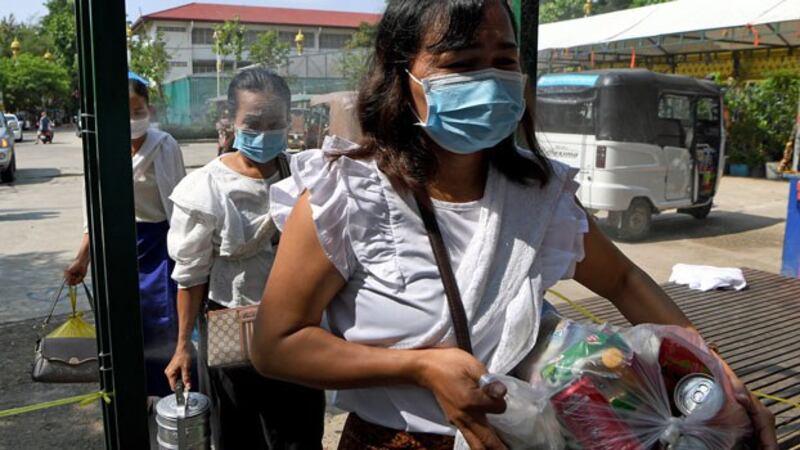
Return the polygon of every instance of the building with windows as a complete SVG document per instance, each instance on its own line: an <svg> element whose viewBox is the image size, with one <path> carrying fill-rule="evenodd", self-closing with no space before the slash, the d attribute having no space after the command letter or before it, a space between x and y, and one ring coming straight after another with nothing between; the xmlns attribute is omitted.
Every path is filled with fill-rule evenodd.
<svg viewBox="0 0 800 450"><path fill-rule="evenodd" d="M193 75L216 72L216 55L213 51L214 36L214 26L237 17L247 30L245 34L245 51L239 66L249 65L247 47L257 39L259 32L276 31L280 39L288 43L292 49L290 65L283 73L304 78L330 78L336 76L336 62L341 50L361 23L378 23L380 14L216 4L206 3L190 3L185 5L141 16L132 26L133 31L154 38L160 32L170 55L170 69L166 78L166 82ZM295 38L300 31L304 37L304 47L303 56L296 53ZM222 61L227 72L234 63L231 56Z"/></svg>

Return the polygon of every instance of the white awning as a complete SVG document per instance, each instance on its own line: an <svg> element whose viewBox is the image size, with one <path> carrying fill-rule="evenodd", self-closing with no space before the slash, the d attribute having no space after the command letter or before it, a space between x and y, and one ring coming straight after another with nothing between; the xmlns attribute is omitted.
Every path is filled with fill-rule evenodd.
<svg viewBox="0 0 800 450"><path fill-rule="evenodd" d="M539 52L572 49L596 51L606 54L630 54L633 48L639 55L664 55L700 52L795 46L800 45L800 0L676 0L671 2L578 19L542 25L539 30Z"/></svg>

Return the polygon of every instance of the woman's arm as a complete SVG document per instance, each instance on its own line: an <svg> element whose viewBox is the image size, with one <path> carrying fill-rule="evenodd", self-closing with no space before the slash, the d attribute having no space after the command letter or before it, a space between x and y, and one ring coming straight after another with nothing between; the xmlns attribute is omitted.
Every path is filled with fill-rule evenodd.
<svg viewBox="0 0 800 450"><path fill-rule="evenodd" d="M263 375L292 381L323 389L343 389L392 384L415 384L415 352L391 350L350 343L333 335L320 327L323 311L346 282L326 256L319 242L311 215L310 203L307 194L301 198L288 219L258 313L251 356L252 363Z"/></svg>
<svg viewBox="0 0 800 450"><path fill-rule="evenodd" d="M172 359L166 368L165 373L173 390L179 375L187 389L191 388L191 336L205 296L206 283L188 288L180 288L177 295L178 333L176 348Z"/></svg>
<svg viewBox="0 0 800 450"><path fill-rule="evenodd" d="M689 320L663 290L645 273L619 251L603 234L589 217L590 229L584 240L586 255L585 260L577 265L575 280L600 295L610 300L632 324L648 323L665 324L683 326L696 330ZM744 384L734 373L726 363L726 369L735 389L737 401L746 409L752 421L755 432L753 439L756 447L769 450L777 448L774 416L764 405L749 392Z"/></svg>
<svg viewBox="0 0 800 450"><path fill-rule="evenodd" d="M170 229L167 236L168 254L176 262L171 276L180 286L177 293L178 335L174 355L164 371L173 390L180 375L185 385L191 388L191 335L206 294L208 281L213 262L213 248L212 239L215 228L213 218L187 210L174 204L170 224Z"/></svg>
<svg viewBox="0 0 800 450"><path fill-rule="evenodd" d="M597 294L611 301L632 324L651 323L675 325L694 328L689 320L658 284L624 255L600 230L589 216L589 231L584 237L585 259L577 265L574 279Z"/></svg>
<svg viewBox="0 0 800 450"><path fill-rule="evenodd" d="M66 269L65 268L64 275L68 285L73 286L82 282L86 276L88 271L88 266L90 262L90 249L89 234L84 232L76 257Z"/></svg>
<svg viewBox="0 0 800 450"><path fill-rule="evenodd" d="M251 361L261 374L318 388L342 389L403 384L414 384L431 389L450 422L460 429L472 448L501 449L505 448L488 423L485 413L500 413L505 409L504 392L494 393L482 391L478 386L478 380L486 371L485 367L472 356L458 349L395 350L350 343L333 335L320 327L323 311L346 282L326 256L317 236L308 193L301 197L287 221L278 251L257 316Z"/></svg>

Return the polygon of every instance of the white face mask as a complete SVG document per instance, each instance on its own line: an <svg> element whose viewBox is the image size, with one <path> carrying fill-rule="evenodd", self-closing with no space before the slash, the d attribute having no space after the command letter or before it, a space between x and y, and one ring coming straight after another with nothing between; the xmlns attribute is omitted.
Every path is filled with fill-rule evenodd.
<svg viewBox="0 0 800 450"><path fill-rule="evenodd" d="M150 125L149 115L143 118L139 119L134 119L130 120L131 135L131 139L136 139L140 138L145 135Z"/></svg>

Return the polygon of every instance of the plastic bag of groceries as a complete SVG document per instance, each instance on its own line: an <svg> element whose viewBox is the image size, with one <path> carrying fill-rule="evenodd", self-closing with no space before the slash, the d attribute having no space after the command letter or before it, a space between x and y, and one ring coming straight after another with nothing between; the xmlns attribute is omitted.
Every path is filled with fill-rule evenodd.
<svg viewBox="0 0 800 450"><path fill-rule="evenodd" d="M624 329L575 322L550 316L543 320L543 339L516 372L516 378L489 376L483 382L498 380L507 385L507 410L503 415L489 415L489 421L512 450L540 449L631 450L665 449L680 450L727 450L735 447L751 430L750 420L744 408L736 402L732 386L720 359L708 349L699 336L680 327L644 325Z"/></svg>

